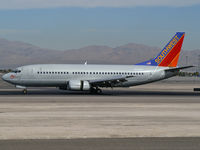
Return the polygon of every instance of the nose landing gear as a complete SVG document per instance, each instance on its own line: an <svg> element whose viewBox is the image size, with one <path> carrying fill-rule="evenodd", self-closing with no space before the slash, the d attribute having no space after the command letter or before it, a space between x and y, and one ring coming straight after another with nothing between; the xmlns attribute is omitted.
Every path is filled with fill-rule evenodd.
<svg viewBox="0 0 200 150"><path fill-rule="evenodd" d="M23 89L23 94L27 94L27 89Z"/></svg>
<svg viewBox="0 0 200 150"><path fill-rule="evenodd" d="M16 88L24 90L23 91L22 90L23 94L27 94L27 87L18 85L16 85Z"/></svg>

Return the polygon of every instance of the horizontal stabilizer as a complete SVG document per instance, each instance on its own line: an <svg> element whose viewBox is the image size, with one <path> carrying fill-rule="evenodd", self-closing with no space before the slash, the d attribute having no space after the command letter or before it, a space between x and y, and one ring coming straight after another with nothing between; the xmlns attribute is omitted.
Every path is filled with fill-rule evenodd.
<svg viewBox="0 0 200 150"><path fill-rule="evenodd" d="M185 67L180 67L167 69L164 71L179 71L185 69L195 67L193 66L183 66Z"/></svg>

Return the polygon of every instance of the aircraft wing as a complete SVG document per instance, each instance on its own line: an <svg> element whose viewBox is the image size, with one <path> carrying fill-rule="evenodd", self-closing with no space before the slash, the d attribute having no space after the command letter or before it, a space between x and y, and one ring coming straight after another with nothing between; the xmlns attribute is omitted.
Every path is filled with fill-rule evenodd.
<svg viewBox="0 0 200 150"><path fill-rule="evenodd" d="M118 77L108 78L97 80L89 80L89 83L93 86L100 86L101 87L102 86L113 87L114 84L122 83L128 80L126 79L128 78L135 77L133 76L116 76Z"/></svg>

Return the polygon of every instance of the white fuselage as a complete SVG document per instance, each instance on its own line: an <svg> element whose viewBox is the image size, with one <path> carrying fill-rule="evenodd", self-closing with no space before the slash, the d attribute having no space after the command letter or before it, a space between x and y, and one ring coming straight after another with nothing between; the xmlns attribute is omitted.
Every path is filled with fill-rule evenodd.
<svg viewBox="0 0 200 150"><path fill-rule="evenodd" d="M177 73L166 74L165 70L169 67L146 66L136 65L82 65L52 64L42 64L38 65L33 65L23 66L16 69L21 71L19 72L11 72L3 76L4 80L10 83L18 86L31 87L57 87L66 86L69 81L84 81L105 80L119 77L126 78L126 81L122 83L117 83L112 86L115 87L127 87L144 84L160 80L174 76ZM127 78L125 77L130 76Z"/></svg>

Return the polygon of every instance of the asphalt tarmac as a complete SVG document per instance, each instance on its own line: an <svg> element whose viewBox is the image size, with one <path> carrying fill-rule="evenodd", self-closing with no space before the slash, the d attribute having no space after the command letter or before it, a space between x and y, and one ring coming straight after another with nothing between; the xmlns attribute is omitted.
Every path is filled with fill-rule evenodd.
<svg viewBox="0 0 200 150"><path fill-rule="evenodd" d="M111 138L107 139L105 138L102 138L98 139L83 139L53 140L12 140L0 141L0 149L3 150L199 150L200 146L200 138L120 138Z"/></svg>
<svg viewBox="0 0 200 150"><path fill-rule="evenodd" d="M194 92L192 88L200 87L199 80L193 79L172 79L172 80L139 86L131 88L103 89L103 94L99 95L92 95L86 92L73 92L63 91L53 88L33 88L28 90L28 94L24 95L21 90L2 82L0 82L0 150L36 150L52 149L89 150L131 150L135 149L140 150L174 150L200 150L200 115L200 92Z"/></svg>

